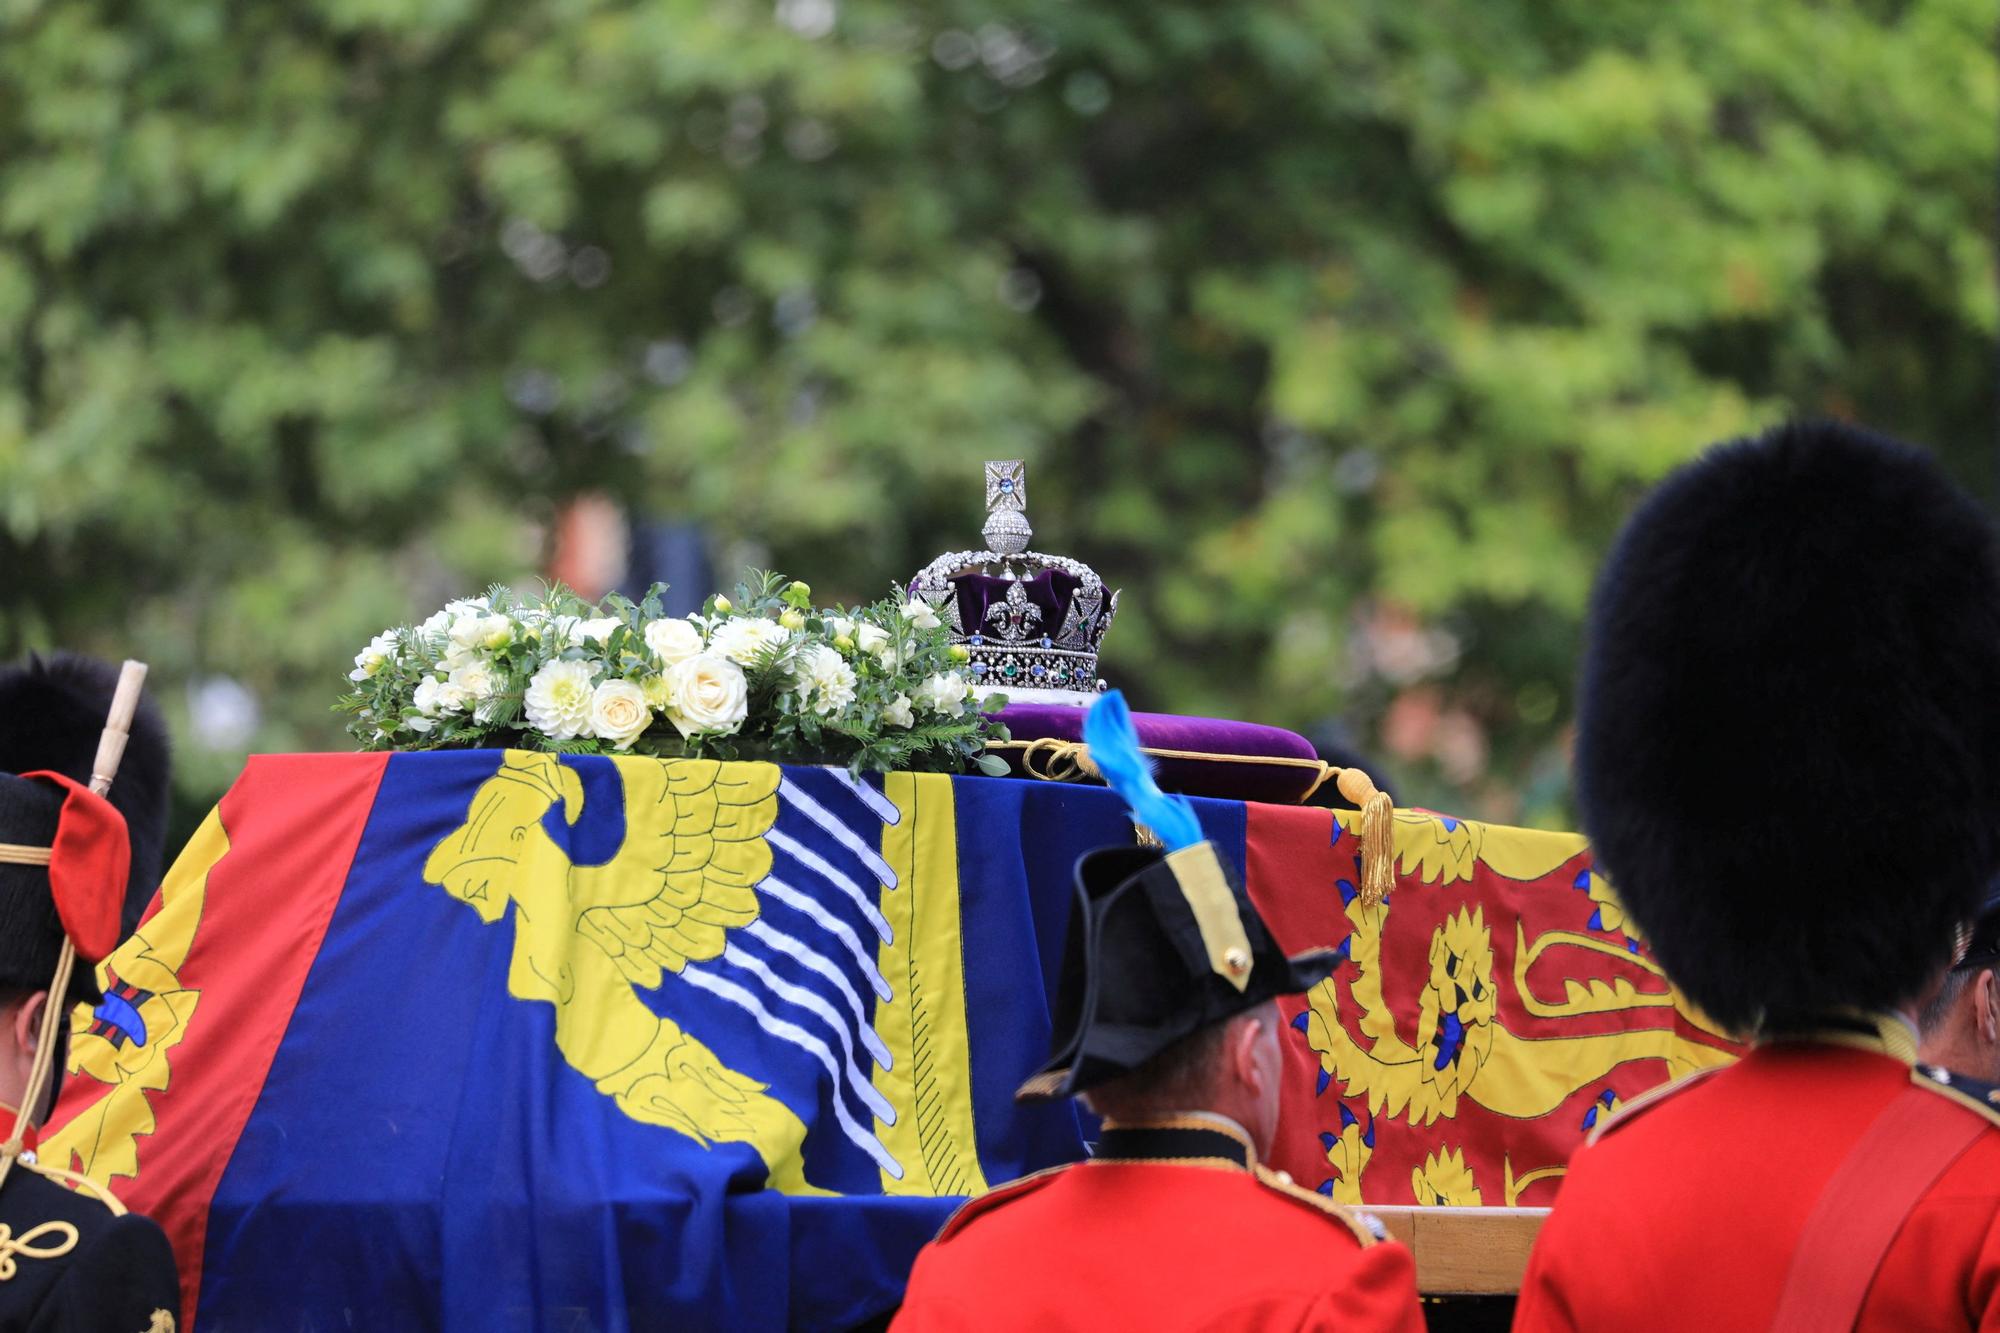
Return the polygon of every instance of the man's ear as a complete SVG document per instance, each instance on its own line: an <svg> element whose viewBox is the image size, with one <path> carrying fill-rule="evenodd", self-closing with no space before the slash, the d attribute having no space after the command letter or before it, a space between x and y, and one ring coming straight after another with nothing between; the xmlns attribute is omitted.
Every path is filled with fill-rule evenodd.
<svg viewBox="0 0 2000 1333"><path fill-rule="evenodd" d="M10 1021L11 1033L16 1049L31 1056L36 1052L39 1041L39 1032L48 996L46 991L38 991L22 1001L12 1014Z"/></svg>
<svg viewBox="0 0 2000 1333"><path fill-rule="evenodd" d="M1227 1030L1226 1047L1229 1067L1237 1082L1248 1088L1259 1091L1262 1075L1258 1057L1262 1026L1253 1011L1231 1019Z"/></svg>
<svg viewBox="0 0 2000 1333"><path fill-rule="evenodd" d="M1989 1043L2000 1043L2000 980L1993 969L1982 969L1974 982L1975 1019L1981 1039Z"/></svg>

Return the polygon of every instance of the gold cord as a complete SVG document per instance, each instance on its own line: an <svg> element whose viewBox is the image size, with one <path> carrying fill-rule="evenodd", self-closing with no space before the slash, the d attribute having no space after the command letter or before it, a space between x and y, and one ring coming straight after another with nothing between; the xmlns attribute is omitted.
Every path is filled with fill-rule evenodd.
<svg viewBox="0 0 2000 1333"><path fill-rule="evenodd" d="M1028 741L988 741L987 751L1021 751L1023 770L1036 779L1067 782L1102 779L1089 757L1086 744L1051 737ZM1315 779L1297 799L1301 804L1310 799L1326 782L1345 770L1320 760L1274 756L1248 756L1140 746L1142 753L1158 758L1305 769L1315 773Z"/></svg>
<svg viewBox="0 0 2000 1333"><path fill-rule="evenodd" d="M76 1225L66 1221L44 1221L15 1238L10 1224L0 1223L0 1282L10 1281L17 1272L16 1254L38 1259L58 1258L71 1252L79 1242L80 1234ZM59 1241L35 1245L37 1238L62 1237Z"/></svg>
<svg viewBox="0 0 2000 1333"><path fill-rule="evenodd" d="M10 864L30 866L45 866L51 863L52 847L10 843L0 843L0 864Z"/></svg>

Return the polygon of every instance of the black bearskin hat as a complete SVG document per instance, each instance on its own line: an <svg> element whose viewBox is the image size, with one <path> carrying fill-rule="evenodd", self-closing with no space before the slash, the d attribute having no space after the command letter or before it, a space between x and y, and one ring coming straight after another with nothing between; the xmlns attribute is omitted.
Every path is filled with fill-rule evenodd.
<svg viewBox="0 0 2000 1333"><path fill-rule="evenodd" d="M1845 1005L1880 1011L1906 1004L1949 964L1958 928L1975 914L2000 862L2000 549L1986 515L1922 451L1843 424L1793 424L1717 448L1671 475L1631 516L1600 576L1592 603L1580 690L1576 765L1580 812L1601 863L1674 982L1717 1021L1740 1033L1783 1030Z"/></svg>
<svg viewBox="0 0 2000 1333"><path fill-rule="evenodd" d="M25 662L0 669L0 772L55 771L87 785L119 674L118 666L84 656L62 652L45 659L30 656ZM168 812L170 756L166 728L150 698L142 695L109 799L125 819L131 843L131 869L122 917L123 934L131 934L162 876Z"/></svg>

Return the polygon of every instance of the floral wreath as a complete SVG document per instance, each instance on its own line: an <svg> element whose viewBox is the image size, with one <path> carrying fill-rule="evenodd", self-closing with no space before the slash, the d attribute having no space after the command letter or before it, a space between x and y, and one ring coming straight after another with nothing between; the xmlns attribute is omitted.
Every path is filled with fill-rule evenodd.
<svg viewBox="0 0 2000 1333"><path fill-rule="evenodd" d="M413 750L506 746L573 754L614 753L847 764L854 771L905 769L1006 773L1005 761L982 752L987 739L1006 739L1006 729L989 716L1005 703L997 694L980 700L960 669L968 658L927 603L897 595L857 608L815 609L806 583L754 571L733 597L715 595L689 617L664 616L657 584L638 603L616 594L595 605L558 583L531 597L497 585L481 597L453 601L421 623L379 633L355 658L348 691L334 705L364 750Z"/></svg>

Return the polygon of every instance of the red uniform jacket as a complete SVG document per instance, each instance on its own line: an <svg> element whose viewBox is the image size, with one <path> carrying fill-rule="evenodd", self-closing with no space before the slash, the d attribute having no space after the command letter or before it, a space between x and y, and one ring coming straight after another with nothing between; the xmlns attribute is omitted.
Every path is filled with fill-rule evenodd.
<svg viewBox="0 0 2000 1333"><path fill-rule="evenodd" d="M1992 1122L1925 1193L1894 1239L1868 1291L1856 1328L1871 1333L1980 1329L2000 1333L2000 1112L1912 1069L1915 1041L1900 1021L1884 1018L1869 1033L1832 1031L1804 1040L1760 1044L1736 1065L1682 1082L1631 1104L1574 1155L1553 1210L1537 1241L1517 1307L1515 1330L1695 1330L1712 1333L1768 1328L1802 1228L1833 1173L1885 1106L1915 1081Z"/></svg>
<svg viewBox="0 0 2000 1333"><path fill-rule="evenodd" d="M1248 1141L1219 1118L1190 1116L1144 1126L1107 1126L1096 1158L1015 1181L965 1205L919 1255L894 1333L952 1330L1389 1330L1422 1333L1413 1264L1403 1246L1382 1241L1352 1213L1256 1165Z"/></svg>

